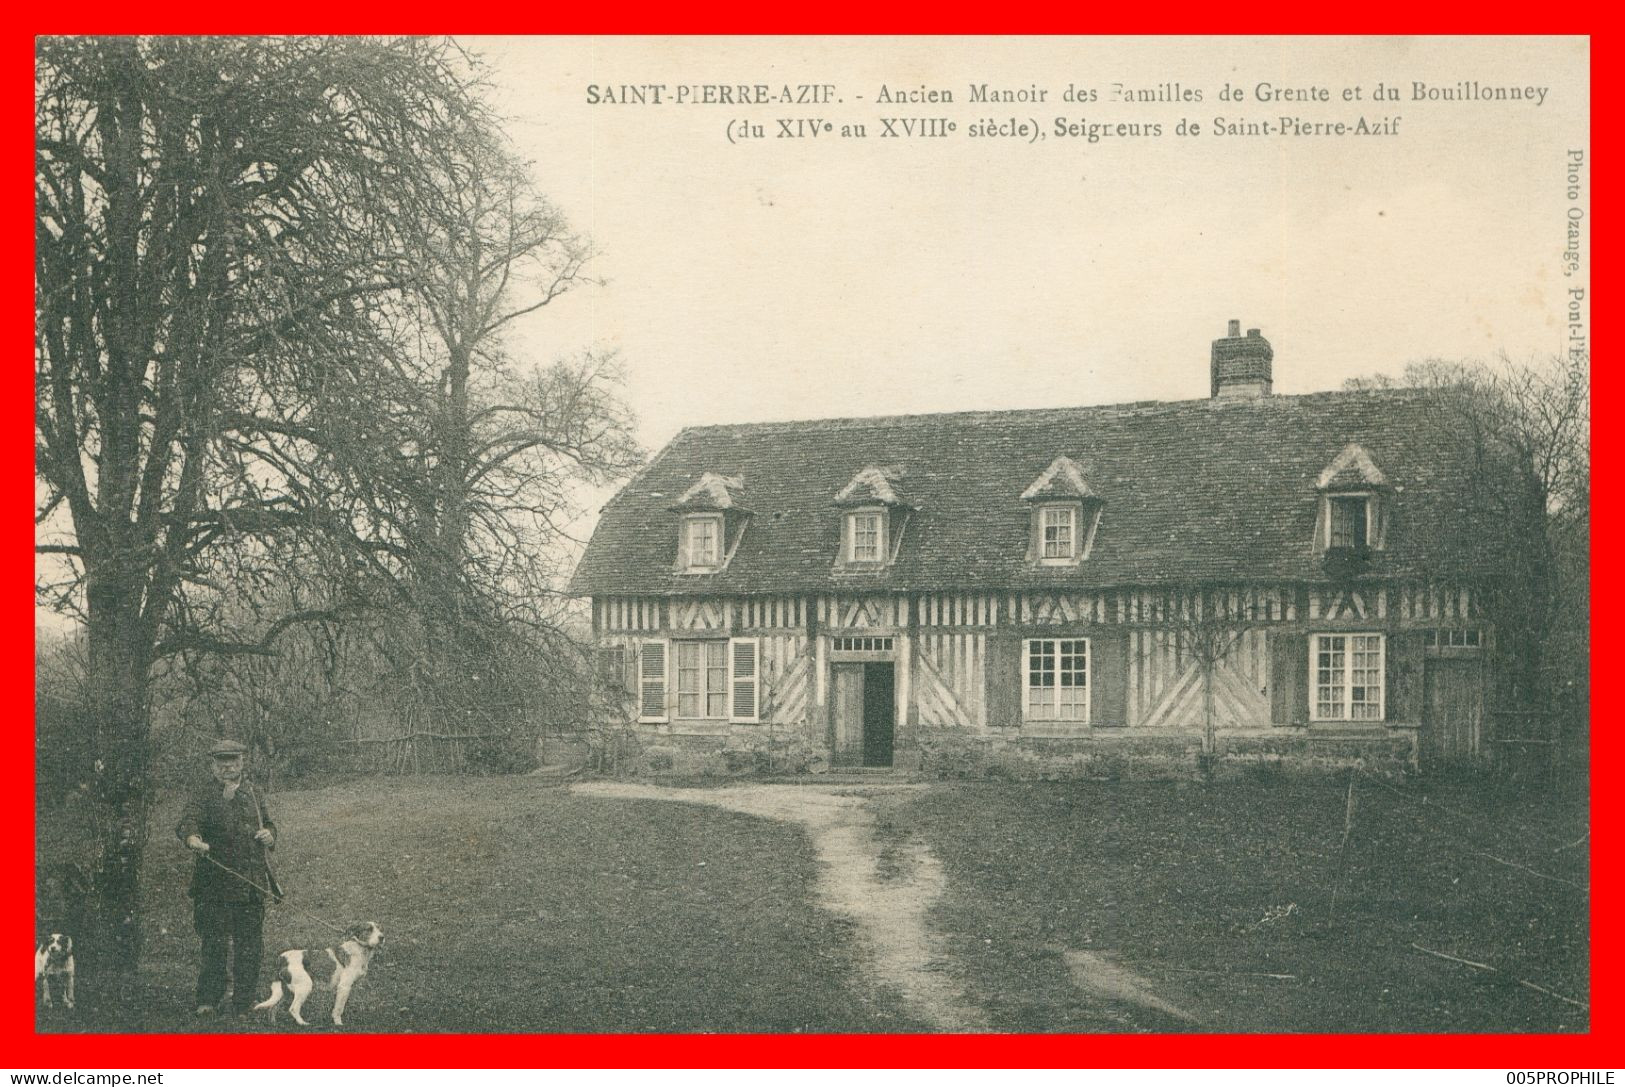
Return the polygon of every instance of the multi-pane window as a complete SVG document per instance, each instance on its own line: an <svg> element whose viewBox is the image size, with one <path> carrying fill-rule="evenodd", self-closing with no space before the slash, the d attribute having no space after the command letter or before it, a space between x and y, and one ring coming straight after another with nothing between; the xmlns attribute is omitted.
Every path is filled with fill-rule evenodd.
<svg viewBox="0 0 1625 1087"><path fill-rule="evenodd" d="M840 652L891 652L894 648L894 638L890 636L844 636L833 639L833 650Z"/></svg>
<svg viewBox="0 0 1625 1087"><path fill-rule="evenodd" d="M599 646L598 661L600 683L607 692L618 693L624 691L626 686L626 647L618 645Z"/></svg>
<svg viewBox="0 0 1625 1087"><path fill-rule="evenodd" d="M1087 721L1089 714L1089 643L1087 639L1028 639L1026 643L1026 697L1025 716L1028 720Z"/></svg>
<svg viewBox="0 0 1625 1087"><path fill-rule="evenodd" d="M876 512L857 512L848 515L847 519L850 545L849 560L855 562L877 562L881 560L882 513Z"/></svg>
<svg viewBox="0 0 1625 1087"><path fill-rule="evenodd" d="M1474 629L1429 629L1424 631L1424 645L1430 649L1481 649L1483 642L1481 629Z"/></svg>
<svg viewBox="0 0 1625 1087"><path fill-rule="evenodd" d="M1075 557L1076 523L1076 508L1069 505L1052 505L1041 508L1042 551L1040 556L1044 559L1069 559Z"/></svg>
<svg viewBox="0 0 1625 1087"><path fill-rule="evenodd" d="M720 564L721 536L721 520L718 516L689 517L685 522L686 540L686 565L690 568L704 568L715 567Z"/></svg>
<svg viewBox="0 0 1625 1087"><path fill-rule="evenodd" d="M1334 496L1329 499L1330 525L1329 547L1338 548L1362 548L1368 545L1368 521L1369 497Z"/></svg>
<svg viewBox="0 0 1625 1087"><path fill-rule="evenodd" d="M1384 642L1381 634L1320 634L1312 636L1315 671L1313 719L1375 721L1383 720L1384 664Z"/></svg>
<svg viewBox="0 0 1625 1087"><path fill-rule="evenodd" d="M727 718L727 641L684 641L675 643L677 659L677 716L681 718Z"/></svg>

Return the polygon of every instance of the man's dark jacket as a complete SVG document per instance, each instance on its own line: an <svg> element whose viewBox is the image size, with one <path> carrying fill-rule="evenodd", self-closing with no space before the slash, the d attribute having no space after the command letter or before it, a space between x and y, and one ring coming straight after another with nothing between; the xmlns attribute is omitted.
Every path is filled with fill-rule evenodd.
<svg viewBox="0 0 1625 1087"><path fill-rule="evenodd" d="M268 809L252 785L243 781L229 802L224 799L222 784L212 778L192 789L175 831L182 843L195 833L210 847L207 854L197 855L189 895L196 900L230 903L257 901L265 897L247 883L210 862L209 858L246 877L278 899L282 896L269 865L265 847L253 837L261 827L272 831L274 847L276 828Z"/></svg>

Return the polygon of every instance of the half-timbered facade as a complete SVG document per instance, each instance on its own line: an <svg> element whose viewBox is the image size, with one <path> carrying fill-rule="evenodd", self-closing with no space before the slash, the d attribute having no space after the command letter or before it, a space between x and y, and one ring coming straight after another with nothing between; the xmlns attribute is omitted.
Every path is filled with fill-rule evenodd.
<svg viewBox="0 0 1625 1087"><path fill-rule="evenodd" d="M1480 598L1494 564L1472 495L1472 459L1426 394L1412 390L1273 396L1268 342L1233 328L1213 346L1213 396L1205 401L710 427L685 430L607 506L576 575L575 590L591 597L593 627L615 720L676 751L776 749L798 753L807 766L979 767L1000 759L1041 774L1083 764L1102 752L1384 753L1405 762L1468 759L1480 748L1488 687L1484 660L1492 645Z"/></svg>

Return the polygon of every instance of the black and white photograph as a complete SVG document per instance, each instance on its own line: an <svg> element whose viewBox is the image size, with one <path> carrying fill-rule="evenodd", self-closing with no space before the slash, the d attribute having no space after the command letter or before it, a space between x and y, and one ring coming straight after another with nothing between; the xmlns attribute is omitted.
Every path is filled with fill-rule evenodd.
<svg viewBox="0 0 1625 1087"><path fill-rule="evenodd" d="M35 41L35 1021L39 1034L1580 1035L1592 1030L1590 767L1590 41L1583 37L42 37Z"/></svg>

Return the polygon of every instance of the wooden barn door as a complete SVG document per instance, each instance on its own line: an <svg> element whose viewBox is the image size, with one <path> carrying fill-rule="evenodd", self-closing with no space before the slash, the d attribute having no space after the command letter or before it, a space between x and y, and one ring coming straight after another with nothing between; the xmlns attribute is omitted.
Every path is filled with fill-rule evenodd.
<svg viewBox="0 0 1625 1087"><path fill-rule="evenodd" d="M1420 754L1424 766L1434 769L1468 764L1475 760L1479 752L1483 713L1483 677L1481 661L1476 656L1468 658L1430 657L1426 659L1424 673L1424 714Z"/></svg>
<svg viewBox="0 0 1625 1087"><path fill-rule="evenodd" d="M833 697L830 743L833 766L887 767L892 766L895 724L895 664L890 662L838 663L832 665Z"/></svg>
<svg viewBox="0 0 1625 1087"><path fill-rule="evenodd" d="M836 663L831 666L833 691L830 744L832 766L857 766L863 763L864 712L865 702L864 664L859 663Z"/></svg>

